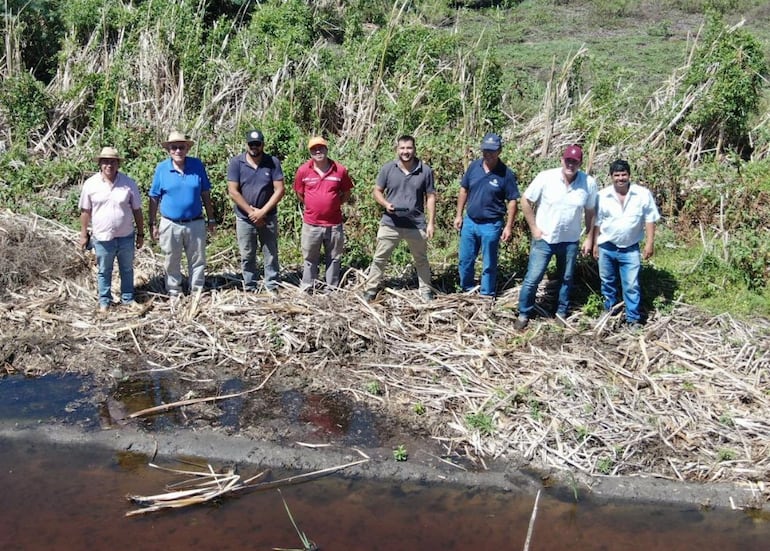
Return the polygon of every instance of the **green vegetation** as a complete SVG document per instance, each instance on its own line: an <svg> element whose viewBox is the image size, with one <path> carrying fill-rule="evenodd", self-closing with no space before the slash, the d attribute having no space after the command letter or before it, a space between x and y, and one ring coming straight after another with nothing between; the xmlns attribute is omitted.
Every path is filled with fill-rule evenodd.
<svg viewBox="0 0 770 551"><path fill-rule="evenodd" d="M404 445L402 444L393 450L393 456L396 462L401 462L408 460L408 452Z"/></svg>
<svg viewBox="0 0 770 551"><path fill-rule="evenodd" d="M369 382L365 386L365 391L370 394L375 396L379 396L383 394L382 386L378 381L374 380Z"/></svg>
<svg viewBox="0 0 770 551"><path fill-rule="evenodd" d="M654 258L643 268L642 281L646 309L666 310L676 299L739 315L770 315L770 241L766 222L770 217L770 143L768 71L770 7L760 0L570 0L477 1L467 0L381 0L338 2L287 0L174 1L10 0L5 4L0 72L0 200L4 207L34 211L74 225L79 184L96 168L90 158L103 144L115 145L127 158L122 168L147 191L155 165L165 156L158 143L175 127L190 133L196 141L193 154L204 159L212 179L215 205L224 222L221 235L232 233L233 220L225 183L226 161L242 149L242 131L257 126L266 134L266 150L281 158L289 187L295 170L306 157L306 137L321 132L329 138L331 156L347 165L357 185L352 204L346 207L347 265L362 268L370 262L380 212L369 191L381 164L393 156L393 139L402 132L416 135L419 155L436 169L438 190L437 231L430 250L442 291L454 291L457 236L451 225L458 181L482 134L493 129L506 137L503 159L516 170L524 187L539 170L556 165L562 145L580 141L590 154L585 167L606 184L606 163L618 156L630 159L634 178L652 189L663 214ZM291 191L280 205L281 257L284 266L298 265L301 210ZM525 267L529 236L522 221L511 243L500 251L501 280L516 284ZM596 283L584 268L584 296L576 298L586 312L596 310ZM410 261L405 248L393 255L397 270ZM233 240L221 237L211 247L233 247Z"/></svg>
<svg viewBox="0 0 770 551"><path fill-rule="evenodd" d="M483 412L476 413L468 413L465 417L466 422L471 429L478 430L483 435L491 435L494 431L494 421L491 415Z"/></svg>

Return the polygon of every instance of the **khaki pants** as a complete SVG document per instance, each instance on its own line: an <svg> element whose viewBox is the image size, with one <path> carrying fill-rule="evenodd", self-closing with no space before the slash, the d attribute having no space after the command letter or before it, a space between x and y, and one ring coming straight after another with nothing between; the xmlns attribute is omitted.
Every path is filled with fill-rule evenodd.
<svg viewBox="0 0 770 551"><path fill-rule="evenodd" d="M427 237L424 230L408 228L400 228L382 225L378 229L376 249L365 286L365 292L375 292L380 284L385 269L392 253L401 240L405 240L413 257L418 278L420 292L425 293L431 290L431 273L427 253Z"/></svg>

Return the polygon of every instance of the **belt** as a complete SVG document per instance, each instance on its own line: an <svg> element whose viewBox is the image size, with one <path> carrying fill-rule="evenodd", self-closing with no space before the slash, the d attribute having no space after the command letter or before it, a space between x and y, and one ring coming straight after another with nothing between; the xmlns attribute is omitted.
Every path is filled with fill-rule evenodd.
<svg viewBox="0 0 770 551"><path fill-rule="evenodd" d="M496 223L502 221L502 217L492 218L475 218L469 217L474 223L479 224Z"/></svg>
<svg viewBox="0 0 770 551"><path fill-rule="evenodd" d="M188 218L175 219L165 216L162 215L162 218L164 218L172 222L177 223L186 223L194 221L202 220L205 218L201 215L197 216L198 217Z"/></svg>

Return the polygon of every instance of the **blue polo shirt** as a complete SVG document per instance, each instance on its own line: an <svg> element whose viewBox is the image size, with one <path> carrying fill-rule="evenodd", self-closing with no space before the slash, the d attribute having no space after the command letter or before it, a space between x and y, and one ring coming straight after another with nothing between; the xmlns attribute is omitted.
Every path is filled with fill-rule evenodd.
<svg viewBox="0 0 770 551"><path fill-rule="evenodd" d="M183 172L179 172L173 165L171 158L166 159L157 165L149 192L149 196L160 200L160 215L173 220L192 219L202 216L202 204L201 193L212 189L204 165L200 159L192 157L186 157Z"/></svg>
<svg viewBox="0 0 770 551"><path fill-rule="evenodd" d="M470 164L461 181L461 187L466 189L468 193L466 208L467 215L475 222L483 223L497 221L503 218L507 211L506 202L520 198L516 174L501 161L498 162L494 169L487 173L484 169L482 159L477 159Z"/></svg>
<svg viewBox="0 0 770 551"><path fill-rule="evenodd" d="M238 183L240 192L249 205L259 208L263 207L274 193L273 181L283 181L284 177L280 161L274 156L263 154L257 167L253 167L246 161L246 152L232 158L228 164L227 181ZM236 216L247 221L249 217L236 204L235 209ZM267 215L276 215L277 207L270 211Z"/></svg>

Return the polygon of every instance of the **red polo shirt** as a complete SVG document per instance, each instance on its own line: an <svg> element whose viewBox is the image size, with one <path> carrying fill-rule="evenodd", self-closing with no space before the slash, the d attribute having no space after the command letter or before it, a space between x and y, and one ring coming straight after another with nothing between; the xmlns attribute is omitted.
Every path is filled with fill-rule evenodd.
<svg viewBox="0 0 770 551"><path fill-rule="evenodd" d="M311 159L298 168L294 181L294 190L299 194L303 195L305 208L303 217L304 223L322 226L330 226L342 224L341 195L353 188L353 183L345 166L332 160L328 171L322 175L317 172Z"/></svg>

